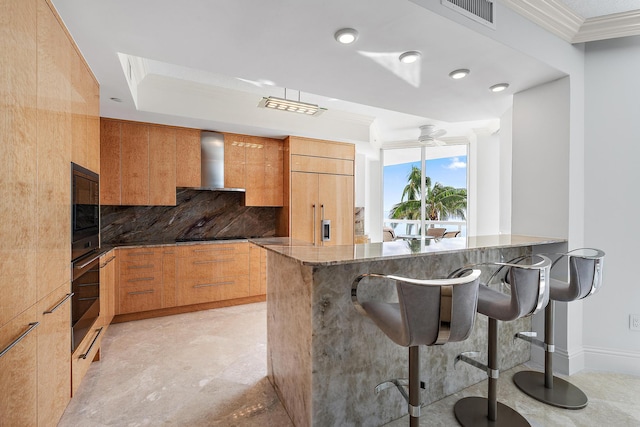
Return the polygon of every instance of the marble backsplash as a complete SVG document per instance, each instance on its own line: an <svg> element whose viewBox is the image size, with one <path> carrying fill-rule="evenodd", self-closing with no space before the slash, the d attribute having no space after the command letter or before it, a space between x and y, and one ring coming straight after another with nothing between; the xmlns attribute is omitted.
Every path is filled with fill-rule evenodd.
<svg viewBox="0 0 640 427"><path fill-rule="evenodd" d="M176 206L101 206L101 239L103 245L128 243L161 242L173 241L180 239L206 240L257 237L270 237L275 235L277 207L252 207L244 206L244 192L203 191L186 189L182 189L177 192Z"/></svg>

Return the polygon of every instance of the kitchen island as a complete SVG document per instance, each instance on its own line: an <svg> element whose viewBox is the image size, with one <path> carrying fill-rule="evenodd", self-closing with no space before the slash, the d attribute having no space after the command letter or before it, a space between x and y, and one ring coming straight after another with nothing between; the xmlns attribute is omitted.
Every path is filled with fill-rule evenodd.
<svg viewBox="0 0 640 427"><path fill-rule="evenodd" d="M566 248L566 240L559 239L509 235L402 241L343 246L316 246L286 238L254 239L250 241L267 249L267 351L268 375L286 409L296 426L311 426L382 425L407 414L407 405L396 388L386 389L376 396L374 389L377 384L392 378L406 378L408 366L407 350L393 343L370 320L357 312L351 300L351 287L354 279L362 273L390 274L422 279L441 278L461 266L478 262L508 260L523 254L561 251ZM486 378L486 374L463 364L454 369L454 358L459 352L477 350L483 352L486 359L486 317L478 315L472 335L464 342L421 348L421 379L426 382L426 388L422 393L422 402L427 404L459 391ZM512 322L500 322L500 369L507 369L529 360L530 354L529 344L523 341L514 342L512 338L517 331L530 330L531 320L527 318ZM372 285L359 289L359 299L391 299L396 295L394 286Z"/></svg>

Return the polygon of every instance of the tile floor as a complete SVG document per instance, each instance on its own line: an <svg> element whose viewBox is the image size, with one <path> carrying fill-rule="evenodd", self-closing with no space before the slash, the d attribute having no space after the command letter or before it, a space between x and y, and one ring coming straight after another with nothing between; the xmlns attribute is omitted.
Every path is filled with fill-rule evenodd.
<svg viewBox="0 0 640 427"><path fill-rule="evenodd" d="M112 325L102 342L102 361L93 364L60 422L58 427L145 426L259 426L288 427L292 424L266 377L266 303L258 303ZM519 367L502 373L499 388L499 400L520 411L534 427L551 426L595 426L640 427L640 407L633 398L640 395L640 377L589 372L582 372L571 377L571 381L583 389L591 400L585 409L573 411L554 408L530 399L515 389L510 380L511 374L526 367ZM486 381L423 408L421 424L425 426L457 426L452 409L454 402L462 396L486 395ZM388 424L393 427L409 425L406 417Z"/></svg>

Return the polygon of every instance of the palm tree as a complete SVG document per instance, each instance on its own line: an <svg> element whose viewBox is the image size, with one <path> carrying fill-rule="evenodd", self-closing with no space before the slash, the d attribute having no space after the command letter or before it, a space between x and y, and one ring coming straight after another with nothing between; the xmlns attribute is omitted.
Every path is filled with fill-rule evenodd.
<svg viewBox="0 0 640 427"><path fill-rule="evenodd" d="M442 220L446 220L452 217L459 217L465 220L467 203L467 191L463 188L456 188L449 186L444 186L440 183L436 183L431 187L431 177L425 177L426 198L425 199L427 219L434 221ZM389 216L392 219L401 219L420 220L421 198L421 169L413 165L407 177L408 182L402 193L400 203L394 205L391 210ZM407 224L407 234L411 234L413 224Z"/></svg>

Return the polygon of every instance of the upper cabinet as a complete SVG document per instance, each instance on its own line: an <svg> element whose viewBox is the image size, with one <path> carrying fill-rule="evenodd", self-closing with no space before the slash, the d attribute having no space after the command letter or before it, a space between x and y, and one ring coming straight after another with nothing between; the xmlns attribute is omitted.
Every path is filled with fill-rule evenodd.
<svg viewBox="0 0 640 427"><path fill-rule="evenodd" d="M316 245L344 245L353 244L354 238L354 172L355 148L353 144L342 143L290 136L285 143L285 151L287 155L284 161L286 178L285 183L285 209L279 211L278 234L310 242Z"/></svg>
<svg viewBox="0 0 640 427"><path fill-rule="evenodd" d="M199 130L101 118L100 123L101 205L176 205L176 187L200 186L200 134Z"/></svg>
<svg viewBox="0 0 640 427"><path fill-rule="evenodd" d="M276 139L226 133L224 136L225 152L224 166L225 170L224 187L229 188L245 188L245 206L272 206L276 207L283 206L283 151L284 141Z"/></svg>

